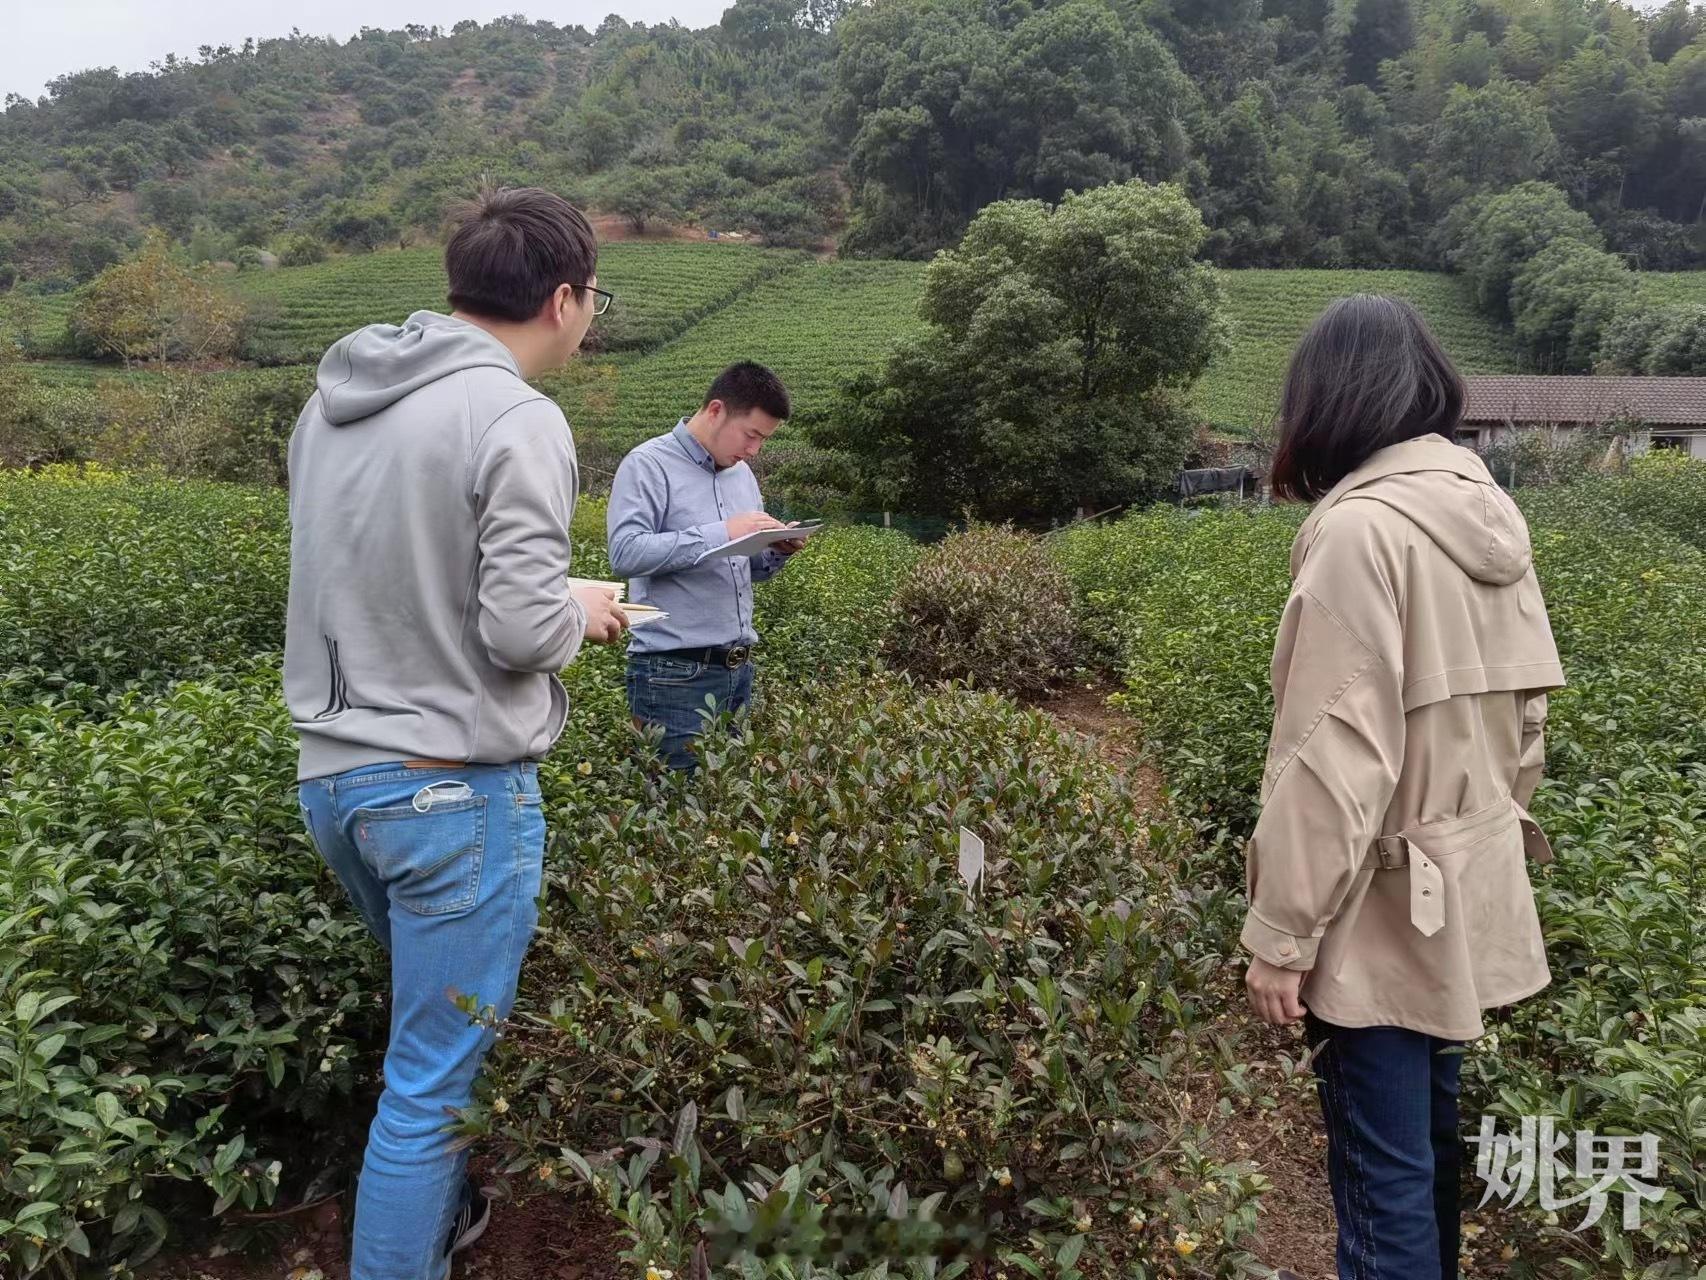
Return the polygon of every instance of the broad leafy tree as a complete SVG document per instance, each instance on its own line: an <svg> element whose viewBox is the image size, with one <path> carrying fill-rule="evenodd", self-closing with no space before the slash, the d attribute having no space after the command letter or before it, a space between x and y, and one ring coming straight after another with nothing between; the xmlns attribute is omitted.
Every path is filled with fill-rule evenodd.
<svg viewBox="0 0 1706 1280"><path fill-rule="evenodd" d="M844 462L842 481L860 500L915 512L1035 520L1137 499L1169 483L1190 447L1193 426L1178 402L1222 343L1221 292L1214 270L1196 258L1206 233L1200 216L1177 188L1133 181L1069 196L1054 209L1040 201L1003 201L990 205L973 221L961 245L931 263L920 308L924 331L896 348L883 370L851 386L839 414L817 431L816 442Z"/></svg>

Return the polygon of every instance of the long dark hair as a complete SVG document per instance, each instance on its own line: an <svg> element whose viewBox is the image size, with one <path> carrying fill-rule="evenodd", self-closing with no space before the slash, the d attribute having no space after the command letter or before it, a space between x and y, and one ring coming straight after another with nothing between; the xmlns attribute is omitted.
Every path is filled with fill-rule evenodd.
<svg viewBox="0 0 1706 1280"><path fill-rule="evenodd" d="M1405 300L1385 295L1361 294L1336 300L1316 321L1292 355L1280 412L1279 437L1269 476L1276 497L1309 501L1320 497L1377 451L1389 445L1436 432L1449 439L1462 420L1467 392L1462 378L1419 312Z"/></svg>

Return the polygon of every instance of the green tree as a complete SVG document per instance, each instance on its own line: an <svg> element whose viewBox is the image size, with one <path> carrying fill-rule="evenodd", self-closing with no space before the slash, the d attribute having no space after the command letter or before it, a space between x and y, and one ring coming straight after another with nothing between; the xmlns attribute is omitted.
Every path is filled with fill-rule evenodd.
<svg viewBox="0 0 1706 1280"><path fill-rule="evenodd" d="M1410 48L1414 40L1414 0L1360 0L1356 5L1346 38L1346 77L1350 83L1372 85L1378 82L1380 66L1385 61L1397 58Z"/></svg>
<svg viewBox="0 0 1706 1280"><path fill-rule="evenodd" d="M589 173L599 173L615 163L627 152L629 145L627 131L620 116L613 112L594 107L588 107L579 112L571 121L569 144L571 157L577 169Z"/></svg>
<svg viewBox="0 0 1706 1280"><path fill-rule="evenodd" d="M1543 105L1530 87L1502 78L1475 89L1460 84L1452 89L1429 150L1430 182L1437 206L1449 205L1469 193L1486 190L1500 191L1544 176L1557 157L1557 145Z"/></svg>
<svg viewBox="0 0 1706 1280"><path fill-rule="evenodd" d="M1647 364L1658 336L1672 321L1671 308L1657 308L1644 305L1637 299L1628 302L1618 311L1603 333L1596 363L1596 372L1607 374L1636 375L1648 372Z"/></svg>
<svg viewBox="0 0 1706 1280"><path fill-rule="evenodd" d="M324 243L312 236L304 234L298 234L291 237L284 243L279 257L280 265L290 267L310 265L324 261L329 254Z"/></svg>
<svg viewBox="0 0 1706 1280"><path fill-rule="evenodd" d="M1565 149L1564 183L1582 201L1603 193L1621 205L1628 174L1655 145L1662 100L1658 82L1650 67L1597 42L1582 49L1544 79L1543 86L1554 132Z"/></svg>
<svg viewBox="0 0 1706 1280"><path fill-rule="evenodd" d="M868 254L923 254L952 241L980 207L1011 195L1058 199L1067 189L1139 176L1173 177L1183 164L1186 143L1178 122L1192 91L1165 45L1137 17L1123 17L1104 0L1070 0L1036 7L989 7L972 0L896 0L850 12L837 28L836 90L829 117L846 144L856 207L845 249Z"/></svg>
<svg viewBox="0 0 1706 1280"><path fill-rule="evenodd" d="M1666 309L1665 322L1654 335L1651 349L1644 366L1645 372L1655 375L1684 376L1706 376L1706 306L1686 305Z"/></svg>
<svg viewBox="0 0 1706 1280"><path fill-rule="evenodd" d="M679 173L674 170L636 167L626 167L613 173L602 185L600 203L610 211L626 219L635 232L643 234L652 223L679 220L683 215L676 196L679 186Z"/></svg>
<svg viewBox="0 0 1706 1280"><path fill-rule="evenodd" d="M1516 273L1510 292L1515 333L1538 367L1553 371L1586 371L1592 369L1604 331L1634 287L1630 272L1621 259L1579 240L1564 239L1545 246Z"/></svg>
<svg viewBox="0 0 1706 1280"><path fill-rule="evenodd" d="M1529 182L1479 204L1451 256L1452 264L1467 277L1480 307L1502 317L1510 317L1510 288L1519 271L1542 249L1560 240L1575 240L1599 250L1604 248L1603 237L1589 216L1573 207L1562 191L1545 183Z"/></svg>
<svg viewBox="0 0 1706 1280"><path fill-rule="evenodd" d="M958 249L942 253L929 267L920 310L924 331L896 346L884 369L849 387L837 414L814 430L814 439L845 463L842 477L861 500L926 514L972 513L991 519L1033 519L1133 500L1169 484L1191 443L1192 427L1175 394L1195 381L1223 341L1221 288L1213 269L1195 258L1206 236L1201 216L1177 188L1133 181L1069 196L1055 209L1035 200L994 202L973 221Z"/></svg>
<svg viewBox="0 0 1706 1280"><path fill-rule="evenodd" d="M163 364L169 360L198 360L230 356L236 351L243 311L241 305L214 285L205 273L191 270L178 263L163 235L154 232L134 258L102 272L83 293L70 317L71 332L78 346L89 353L120 358L127 367L139 361Z"/></svg>

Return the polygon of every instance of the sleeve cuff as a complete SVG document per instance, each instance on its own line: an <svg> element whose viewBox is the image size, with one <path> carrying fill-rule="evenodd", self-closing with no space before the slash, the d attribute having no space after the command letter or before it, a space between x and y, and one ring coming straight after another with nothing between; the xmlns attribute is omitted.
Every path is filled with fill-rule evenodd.
<svg viewBox="0 0 1706 1280"><path fill-rule="evenodd" d="M701 552L706 552L727 544L731 539L726 521L719 521L699 526L698 531L703 541Z"/></svg>
<svg viewBox="0 0 1706 1280"><path fill-rule="evenodd" d="M1287 969L1306 971L1314 967L1320 940L1316 937L1300 937L1277 929L1261 920L1252 909L1247 913L1240 938L1241 943L1250 953L1274 966Z"/></svg>

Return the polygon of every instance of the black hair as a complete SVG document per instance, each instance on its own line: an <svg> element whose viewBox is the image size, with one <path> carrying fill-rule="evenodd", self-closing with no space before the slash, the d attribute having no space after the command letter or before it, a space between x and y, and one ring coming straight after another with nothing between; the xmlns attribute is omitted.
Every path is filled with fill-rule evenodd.
<svg viewBox="0 0 1706 1280"><path fill-rule="evenodd" d="M560 286L570 284L578 301L596 269L597 241L587 217L561 197L539 188L490 188L454 212L459 224L446 247L445 264L450 283L449 300L453 309L488 318L520 323L533 320Z"/></svg>
<svg viewBox="0 0 1706 1280"><path fill-rule="evenodd" d="M778 420L787 419L791 413L791 399L786 387L773 371L755 362L746 361L731 364L718 375L707 392L701 407L720 400L729 412L737 414L757 409Z"/></svg>
<svg viewBox="0 0 1706 1280"><path fill-rule="evenodd" d="M1319 498L1381 448L1435 432L1449 438L1462 421L1467 394L1463 379L1419 312L1405 300L1383 295L1362 294L1335 300L1315 322L1292 355L1280 410L1279 437L1269 477L1276 497L1306 500Z"/></svg>

